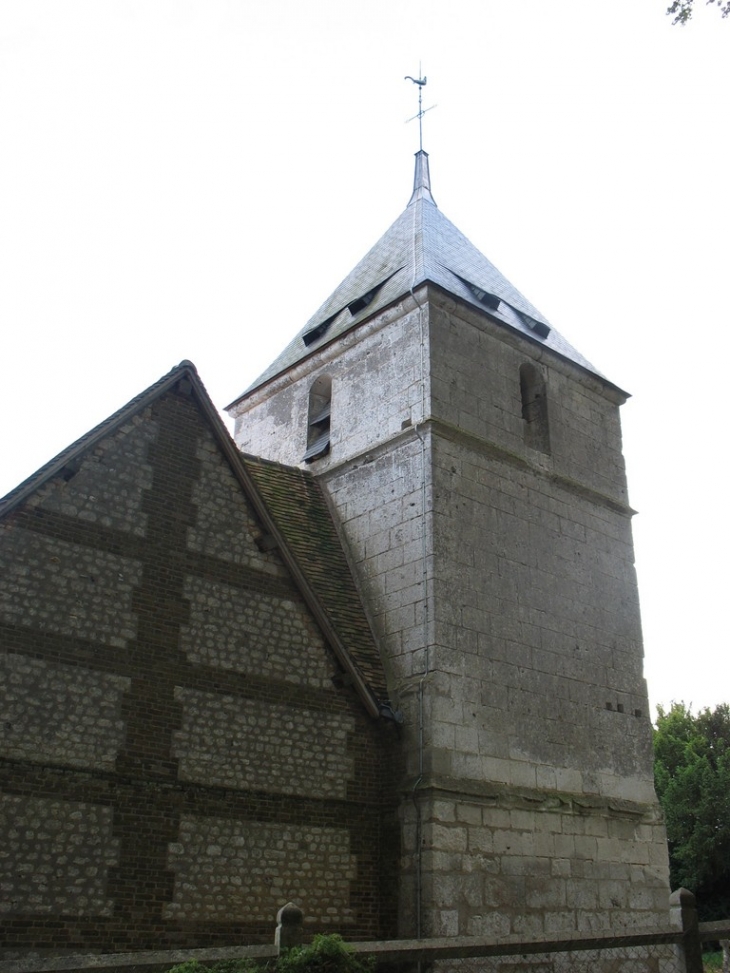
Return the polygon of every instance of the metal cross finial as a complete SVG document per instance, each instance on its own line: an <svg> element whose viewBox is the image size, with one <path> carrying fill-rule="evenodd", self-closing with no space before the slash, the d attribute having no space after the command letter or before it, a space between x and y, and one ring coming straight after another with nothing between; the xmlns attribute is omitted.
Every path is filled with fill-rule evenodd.
<svg viewBox="0 0 730 973"><path fill-rule="evenodd" d="M418 117L419 123L419 150L423 151L422 138L422 119L424 114L436 106L431 106L423 111L422 106L422 89L427 83L427 77L417 78L410 76L405 76L404 80L411 80L414 84L418 86L418 113L407 120L408 123ZM419 74L420 72L420 64L419 66Z"/></svg>

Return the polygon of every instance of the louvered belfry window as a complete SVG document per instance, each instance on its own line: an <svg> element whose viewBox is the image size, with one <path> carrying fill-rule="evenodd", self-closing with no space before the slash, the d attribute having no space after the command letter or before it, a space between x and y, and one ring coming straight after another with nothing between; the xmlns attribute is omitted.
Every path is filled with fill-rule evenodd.
<svg viewBox="0 0 730 973"><path fill-rule="evenodd" d="M331 412L331 396L332 384L330 376L319 376L310 388L308 408L307 437L307 447L303 458L305 462L309 463L324 456L329 452L330 446Z"/></svg>

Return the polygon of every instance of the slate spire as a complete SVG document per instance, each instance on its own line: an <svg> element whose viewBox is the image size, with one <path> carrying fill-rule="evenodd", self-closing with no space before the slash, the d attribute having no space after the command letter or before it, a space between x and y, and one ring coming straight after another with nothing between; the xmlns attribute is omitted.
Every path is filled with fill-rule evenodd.
<svg viewBox="0 0 730 973"><path fill-rule="evenodd" d="M412 195L408 205L411 206L415 201L424 199L436 205L435 201L431 193L430 176L428 157L428 153L423 150L419 150L416 154L415 159L414 183Z"/></svg>
<svg viewBox="0 0 730 973"><path fill-rule="evenodd" d="M428 153L421 149L415 155L413 192L406 208L376 244L341 283L278 357L229 408L261 386L383 309L401 299L426 282L436 285L458 299L488 314L493 319L520 333L529 340L540 342L558 354L605 380L601 373L554 329L546 319L442 213L432 195Z"/></svg>

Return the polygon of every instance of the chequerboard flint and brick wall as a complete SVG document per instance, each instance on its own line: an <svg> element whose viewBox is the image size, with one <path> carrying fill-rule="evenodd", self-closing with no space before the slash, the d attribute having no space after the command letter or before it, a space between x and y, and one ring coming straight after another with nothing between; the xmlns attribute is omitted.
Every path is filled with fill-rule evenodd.
<svg viewBox="0 0 730 973"><path fill-rule="evenodd" d="M390 728L368 714L305 598L268 525L261 520L261 499L234 460L192 367L180 367L8 498L0 523L0 717L0 822L2 826L0 928L6 957L25 950L109 950L270 940L275 911L287 900L302 902L312 929L338 928L357 938L393 934L386 917L394 915L393 812L384 796L393 750ZM318 488L304 473L255 466L262 491L274 476L291 503L277 511L280 536L297 533L298 518L319 516ZM362 625L350 618L352 640L361 639L361 665L374 678ZM332 539L332 524L319 531L319 541ZM336 622L336 578L330 608Z"/></svg>

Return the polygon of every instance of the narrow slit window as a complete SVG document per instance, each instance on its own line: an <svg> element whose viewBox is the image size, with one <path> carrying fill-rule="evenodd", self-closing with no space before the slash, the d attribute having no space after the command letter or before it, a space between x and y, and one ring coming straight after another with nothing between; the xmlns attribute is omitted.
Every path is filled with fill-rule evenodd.
<svg viewBox="0 0 730 973"><path fill-rule="evenodd" d="M527 445L544 453L550 453L550 446L546 389L544 377L539 369L531 363L524 363L519 371L523 424L524 440Z"/></svg>
<svg viewBox="0 0 730 973"><path fill-rule="evenodd" d="M331 411L331 379L327 376L321 376L313 383L309 394L307 432L307 447L303 458L305 462L309 463L324 456L329 452L330 446Z"/></svg>

